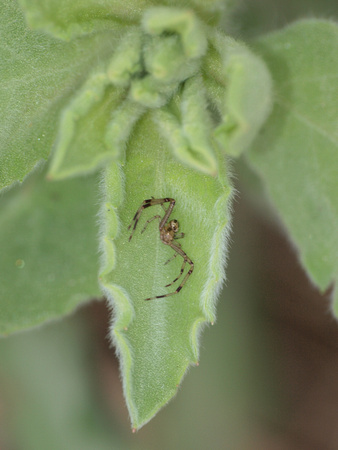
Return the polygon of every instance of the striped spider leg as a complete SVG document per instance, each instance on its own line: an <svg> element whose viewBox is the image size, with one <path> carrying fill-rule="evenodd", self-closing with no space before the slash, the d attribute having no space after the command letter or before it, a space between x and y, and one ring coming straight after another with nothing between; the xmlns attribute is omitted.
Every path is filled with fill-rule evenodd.
<svg viewBox="0 0 338 450"><path fill-rule="evenodd" d="M131 224L129 225L128 230L132 228L132 231L128 241L131 240L142 212L146 208L157 205L161 205L165 212L164 216L156 215L147 221L141 232L142 234L144 232L149 223L156 219L160 221L159 226L160 238L163 244L168 245L175 251L174 255L166 261L166 265L179 254L183 259L183 261L179 275L169 284L164 287L170 286L180 279L184 272L185 267L187 263L190 265L190 269L186 274L182 281L175 291L167 294L145 299L148 300L167 297L173 295L178 294L185 284L187 280L194 270L194 264L192 261L182 249L180 243L176 242L176 239L183 238L185 233L178 233L179 225L178 221L175 219L168 221L175 205L175 200L171 198L156 199L153 197L150 199L144 200L134 216ZM167 209L164 205L165 203L170 203Z"/></svg>

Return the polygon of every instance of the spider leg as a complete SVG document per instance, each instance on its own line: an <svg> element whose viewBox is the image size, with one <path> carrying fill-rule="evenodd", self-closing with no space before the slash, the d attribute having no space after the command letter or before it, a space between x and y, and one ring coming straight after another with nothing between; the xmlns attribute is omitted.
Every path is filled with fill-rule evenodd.
<svg viewBox="0 0 338 450"><path fill-rule="evenodd" d="M161 216L159 215L155 215L155 216L148 220L147 221L145 224L145 225L141 232L142 234L145 231L149 223L156 219L161 219Z"/></svg>
<svg viewBox="0 0 338 450"><path fill-rule="evenodd" d="M179 253L175 253L163 264L165 265L172 261L177 255ZM185 233L176 233L175 235L175 239L179 239L184 237L185 235ZM181 244L180 243L176 243L177 246L181 247Z"/></svg>
<svg viewBox="0 0 338 450"><path fill-rule="evenodd" d="M172 261L177 255L177 253L175 253L163 264L165 265Z"/></svg>
<svg viewBox="0 0 338 450"><path fill-rule="evenodd" d="M182 256L184 260L183 264L185 265L187 262L190 266L189 270L186 274L183 280L176 290L173 292L166 294L150 298L144 299L148 301L150 300L167 297L173 295L178 294L183 287L189 277L192 273L194 269L194 264L190 258L187 255L177 244L178 243L172 243L170 244L169 244L173 250Z"/></svg>
<svg viewBox="0 0 338 450"><path fill-rule="evenodd" d="M167 208L165 208L164 204L161 204L162 209L166 212L167 210ZM150 198L155 199L153 196Z"/></svg>
<svg viewBox="0 0 338 450"><path fill-rule="evenodd" d="M179 239L184 238L185 234L186 233L181 232L183 233L176 233L175 235L175 239Z"/></svg>
<svg viewBox="0 0 338 450"><path fill-rule="evenodd" d="M143 201L143 202L139 208L136 212L131 223L128 228L128 230L133 226L131 234L129 238L129 242L130 241L136 228L139 219L144 209L151 206L158 205L162 205L165 203L169 202L170 204L168 208L159 225L160 229L163 228L164 224L167 222L168 218L170 215L175 204L175 200L171 198L166 198L158 199L150 198L152 199L147 199Z"/></svg>
<svg viewBox="0 0 338 450"><path fill-rule="evenodd" d="M178 254L176 251L164 264L165 265L172 261ZM180 243L176 243L177 246L181 248L181 244Z"/></svg>
<svg viewBox="0 0 338 450"><path fill-rule="evenodd" d="M182 275L184 271L185 266L187 262L187 260L184 260L181 268L180 273L170 284L165 285L165 287L168 287L175 283Z"/></svg>

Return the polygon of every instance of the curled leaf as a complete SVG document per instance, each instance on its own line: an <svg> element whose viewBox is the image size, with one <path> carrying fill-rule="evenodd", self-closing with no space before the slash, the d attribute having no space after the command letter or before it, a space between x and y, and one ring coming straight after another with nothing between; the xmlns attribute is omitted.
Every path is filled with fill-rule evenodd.
<svg viewBox="0 0 338 450"><path fill-rule="evenodd" d="M107 76L112 83L117 86L126 86L130 83L133 76L142 71L141 57L143 39L143 35L139 28L135 27L124 36L116 49L110 61L107 71Z"/></svg>
<svg viewBox="0 0 338 450"><path fill-rule="evenodd" d="M128 140L134 126L138 119L141 117L145 110L143 106L138 103L127 100L113 112L112 118L106 129L105 142L106 146L110 151L111 157L125 161L125 151Z"/></svg>
<svg viewBox="0 0 338 450"><path fill-rule="evenodd" d="M139 5L136 9L133 1L126 2L99 0L84 0L71 2L68 0L19 0L25 12L30 27L43 30L54 35L55 37L67 40L73 39L77 37L113 29L121 31L126 26L134 23L139 20L142 9ZM145 2L143 9L147 6Z"/></svg>
<svg viewBox="0 0 338 450"><path fill-rule="evenodd" d="M107 160L117 156L117 150L106 147L104 139L109 122L111 112L118 104L121 99L122 91L113 87L108 85L109 81L104 71L93 75L89 78L70 104L64 111L62 115L58 139L51 163L48 176L51 179L63 178L81 173L94 171Z"/></svg>
<svg viewBox="0 0 338 450"><path fill-rule="evenodd" d="M206 60L205 70L208 80L206 84L210 96L216 105L222 121L215 130L215 137L223 147L225 152L233 156L239 156L243 151L247 150L270 113L272 104L272 83L270 74L263 61L249 50L245 45L219 33L215 33L210 39L212 47ZM217 94L222 97L217 99ZM215 84L219 85L217 90Z"/></svg>
<svg viewBox="0 0 338 450"><path fill-rule="evenodd" d="M200 63L200 59L196 58L192 59L187 57L184 52L180 41L178 35L174 35L170 36L156 36L149 40L148 44L145 48L145 66L148 72L151 73L156 80L162 83L175 83L183 81L195 74L198 70Z"/></svg>
<svg viewBox="0 0 338 450"><path fill-rule="evenodd" d="M88 35L77 41L66 42L58 40L45 33L33 31L27 26L21 9L16 1L4 0L1 4L0 49L1 71L0 96L1 101L0 116L0 189L22 180L38 164L49 157L57 135L63 109L68 106L70 94L76 93L83 82L84 74L92 73L92 69L98 61L104 59L107 52L114 44L116 37L115 32L106 32L99 35Z"/></svg>
<svg viewBox="0 0 338 450"><path fill-rule="evenodd" d="M191 148L194 158L204 163L205 171L214 176L217 172L217 163L212 143L212 123L207 107L206 95L202 81L200 77L194 77L187 80L182 91L181 112L183 132L187 139Z"/></svg>
<svg viewBox="0 0 338 450"><path fill-rule="evenodd" d="M144 14L142 22L144 28L148 33L158 35L167 32L177 33L181 38L183 48L185 53L188 58L197 58L203 56L207 48L207 40L203 28L203 24L199 20L193 10L169 7L158 7L154 8L149 8Z"/></svg>

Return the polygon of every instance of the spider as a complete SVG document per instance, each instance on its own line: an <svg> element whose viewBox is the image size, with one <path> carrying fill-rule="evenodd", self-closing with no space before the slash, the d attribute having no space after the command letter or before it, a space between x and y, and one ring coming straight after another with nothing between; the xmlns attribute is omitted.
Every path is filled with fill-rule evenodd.
<svg viewBox="0 0 338 450"><path fill-rule="evenodd" d="M164 216L156 215L147 221L141 232L142 234L144 232L149 223L156 219L160 220L159 226L160 238L164 245L168 245L175 251L174 255L165 262L168 263L178 255L182 256L183 261L179 275L169 284L164 287L170 286L180 279L185 269L186 263L190 264L190 269L186 274L182 282L175 291L167 294L145 299L146 301L166 297L173 295L178 294L192 273L194 268L194 264L192 261L182 249L181 244L175 241L175 239L183 238L185 233L178 233L179 225L178 221L175 219L168 221L170 215L175 205L175 200L171 198L156 199L153 197L150 199L144 200L143 202L137 211L130 225L129 224L128 231L133 226L129 241L131 240L142 212L146 208L157 205L161 205L165 212ZM169 207L166 209L164 205L166 203L170 203Z"/></svg>

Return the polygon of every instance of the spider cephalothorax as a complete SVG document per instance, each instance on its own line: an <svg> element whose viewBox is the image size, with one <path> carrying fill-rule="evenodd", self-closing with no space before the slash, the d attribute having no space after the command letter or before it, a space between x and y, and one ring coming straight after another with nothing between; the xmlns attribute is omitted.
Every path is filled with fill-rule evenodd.
<svg viewBox="0 0 338 450"><path fill-rule="evenodd" d="M177 220L171 220L171 221L164 225L164 226L160 232L160 236L163 243L168 245L176 238L183 237L181 232L179 236L177 236L177 232L179 228L179 224Z"/></svg>
<svg viewBox="0 0 338 450"><path fill-rule="evenodd" d="M156 215L147 221L141 232L142 234L150 222L156 219L160 219L159 228L161 241L165 244L170 246L175 252L175 253L165 264L169 262L179 254L183 259L182 265L179 276L171 283L165 286L168 287L177 281L183 274L186 263L190 264L190 269L186 274L182 282L174 292L146 299L149 300L165 297L179 293L189 277L192 273L194 268L194 264L184 251L181 249L181 245L174 239L184 238L184 233L178 233L179 225L178 221L175 219L168 221L170 215L175 205L175 200L171 198L166 198L158 199L152 198L150 199L144 200L142 204L135 214L132 222L127 229L129 229L133 226L132 232L129 238L130 241L136 228L139 219L141 214L145 208L156 205L161 205L165 212L164 216ZM164 208L164 203L170 203L168 209Z"/></svg>

